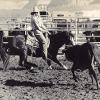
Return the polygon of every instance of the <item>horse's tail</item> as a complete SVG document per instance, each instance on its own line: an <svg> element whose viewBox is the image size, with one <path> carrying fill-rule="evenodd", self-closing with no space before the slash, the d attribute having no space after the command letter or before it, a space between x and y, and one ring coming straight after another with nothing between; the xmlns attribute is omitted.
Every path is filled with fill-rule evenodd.
<svg viewBox="0 0 100 100"><path fill-rule="evenodd" d="M100 49L96 44L92 43L90 43L92 48L93 54L93 55L95 58L95 59L100 66ZM100 71L100 67L99 65L98 67L99 73Z"/></svg>

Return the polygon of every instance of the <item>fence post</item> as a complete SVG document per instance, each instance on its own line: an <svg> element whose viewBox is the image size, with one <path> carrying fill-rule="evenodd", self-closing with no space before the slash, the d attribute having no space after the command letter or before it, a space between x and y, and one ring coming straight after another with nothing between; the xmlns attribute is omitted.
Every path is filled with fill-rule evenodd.
<svg viewBox="0 0 100 100"><path fill-rule="evenodd" d="M78 18L76 18L75 25L76 23L75 27L76 25L75 36L75 44L77 44L77 40L78 32Z"/></svg>

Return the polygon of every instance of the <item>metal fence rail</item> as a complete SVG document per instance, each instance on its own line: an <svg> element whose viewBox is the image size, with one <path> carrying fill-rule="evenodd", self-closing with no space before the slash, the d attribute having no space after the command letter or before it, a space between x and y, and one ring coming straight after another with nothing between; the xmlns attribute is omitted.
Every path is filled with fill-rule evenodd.
<svg viewBox="0 0 100 100"><path fill-rule="evenodd" d="M95 21L86 20L88 21L83 21L81 20L86 18L78 18L74 17L68 18L67 16L67 18L64 17L64 20L63 20L63 17L62 20L63 21L65 20L66 19L66 21L64 21L66 22L61 22L61 18L57 17L57 18L55 17L53 18L46 19L48 20L44 22L44 23L50 32L51 31L55 32L60 31L71 31L72 33L72 35L73 33L75 37L74 39L76 44L80 44L81 43L86 42L86 37L100 37L99 35L97 36L85 36L83 33L83 32L88 31L100 31L100 26L99 24L100 22L97 21L93 22ZM0 19L5 21L5 23L1 22L0 25L0 29L1 27L0 31L1 30L3 30L5 34L6 37L8 33L8 31L12 30L16 27L20 27L23 23L24 25L23 29L22 27L21 27L21 31L25 31L27 33L28 30L27 29L28 26L30 26L30 23L21 22L21 23L16 21L14 18L13 21L15 20L15 22L11 23L10 24L7 18L0 18ZM56 19L58 20L58 22L53 20ZM20 31L20 30L16 30L16 31ZM97 43L98 45L98 42L94 42ZM9 19L11 19L10 16ZM67 22L67 19L69 19L68 20ZM60 18L60 22L59 20ZM99 27L96 27L97 26Z"/></svg>

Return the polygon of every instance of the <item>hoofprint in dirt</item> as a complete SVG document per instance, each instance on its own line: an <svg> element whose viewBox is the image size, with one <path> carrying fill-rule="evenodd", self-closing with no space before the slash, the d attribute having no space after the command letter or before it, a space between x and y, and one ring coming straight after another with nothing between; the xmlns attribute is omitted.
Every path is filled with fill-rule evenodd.
<svg viewBox="0 0 100 100"><path fill-rule="evenodd" d="M0 100L100 100L100 90L96 90L96 87L95 82L92 86L91 80L88 74L88 70L87 70L83 72L76 72L77 77L79 77L80 81L76 83L72 78L72 74L70 70L63 70L59 69L49 70L46 69L47 66L44 61L40 58L33 58L33 62L39 67L35 67L33 72L30 72L24 68L22 68L19 66L18 65L18 57L11 57L10 61L10 65L8 67L7 71L5 72L4 73L2 69L0 71ZM64 64L70 66L71 64L70 62L60 59ZM97 68L95 68L96 73L99 81L100 81L99 76L100 78L100 76L98 73ZM55 64L53 64L54 69L55 68L60 67ZM0 64L1 68L2 68L2 64L0 61Z"/></svg>

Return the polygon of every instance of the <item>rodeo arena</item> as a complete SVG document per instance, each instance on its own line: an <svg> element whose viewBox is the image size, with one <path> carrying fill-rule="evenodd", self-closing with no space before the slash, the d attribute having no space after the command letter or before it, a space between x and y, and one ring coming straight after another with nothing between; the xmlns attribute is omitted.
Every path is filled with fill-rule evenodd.
<svg viewBox="0 0 100 100"><path fill-rule="evenodd" d="M10 17L6 18L4 17L0 17L1 22L0 23L0 35L1 42L0 47L0 60L1 58L0 65L0 100L100 100L100 18L95 18L83 17L81 11L76 12L74 17L68 16L67 18L64 14L60 13L55 14L54 12L50 12L47 5L38 5L39 13L44 25L45 25L49 32L50 33L48 37L49 41L48 51L47 62L43 59L42 54L42 48L40 43L32 32L31 21L31 15L21 19L22 18ZM29 44L31 48L28 48ZM27 59L25 54L27 53ZM25 51L26 49L27 47L27 51Z"/></svg>

